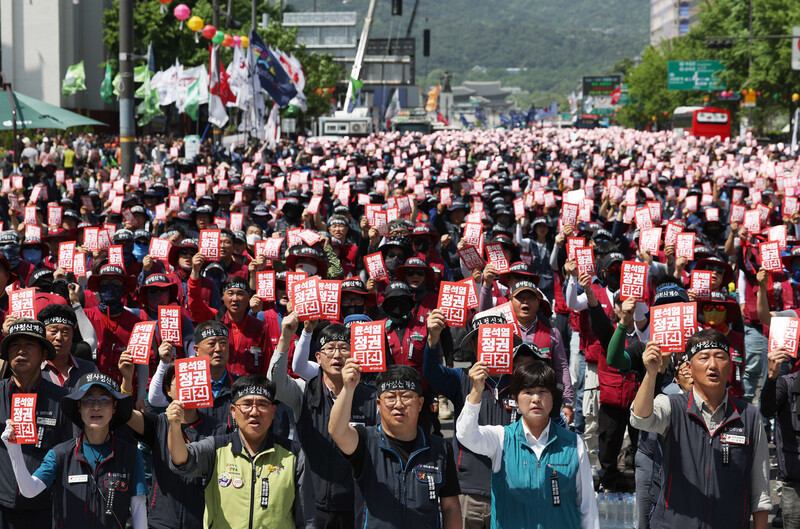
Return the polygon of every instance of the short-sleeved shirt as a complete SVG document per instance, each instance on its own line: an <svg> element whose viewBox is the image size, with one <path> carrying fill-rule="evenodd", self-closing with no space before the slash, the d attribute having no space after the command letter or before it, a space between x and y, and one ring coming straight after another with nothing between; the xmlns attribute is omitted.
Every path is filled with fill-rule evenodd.
<svg viewBox="0 0 800 529"><path fill-rule="evenodd" d="M49 490L58 478L57 473L55 452L51 449L46 455L40 466L32 475L44 483ZM147 495L148 491L145 475L143 458L141 452L136 451L136 460L133 471L132 477L132 481L135 491L134 496ZM91 464L92 461L102 461L111 454L111 442L110 440L100 445L94 445L84 442L81 445L84 457Z"/></svg>

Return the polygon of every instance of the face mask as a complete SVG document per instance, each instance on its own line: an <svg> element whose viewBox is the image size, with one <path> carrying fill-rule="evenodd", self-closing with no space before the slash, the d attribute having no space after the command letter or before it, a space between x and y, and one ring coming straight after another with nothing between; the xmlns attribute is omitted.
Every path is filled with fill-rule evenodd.
<svg viewBox="0 0 800 529"><path fill-rule="evenodd" d="M33 265L38 265L41 260L42 254L41 248L24 248L22 251L23 256L23 260Z"/></svg>
<svg viewBox="0 0 800 529"><path fill-rule="evenodd" d="M713 326L721 324L726 321L727 310L719 311L715 309L708 311L703 311L704 320L707 325Z"/></svg>
<svg viewBox="0 0 800 529"><path fill-rule="evenodd" d="M393 303L387 307L384 308L387 313L388 317L394 325L398 325L402 326L410 318L413 305L413 300L409 299L403 299Z"/></svg>
<svg viewBox="0 0 800 529"><path fill-rule="evenodd" d="M99 299L98 307L104 313L108 311L112 314L117 314L121 312L124 306L123 299L124 291L124 287L120 285L108 284L104 284L99 287L98 295Z"/></svg>
<svg viewBox="0 0 800 529"><path fill-rule="evenodd" d="M255 245L255 243L263 239L256 233L251 233L246 236L247 242L247 244L251 246Z"/></svg>
<svg viewBox="0 0 800 529"><path fill-rule="evenodd" d="M132 253L136 260L139 261L143 259L149 252L149 245L140 244L138 243L134 243Z"/></svg>
<svg viewBox="0 0 800 529"><path fill-rule="evenodd" d="M349 306L341 306L341 315L342 319L348 316L355 314L364 314L365 308L363 305L353 305Z"/></svg>
<svg viewBox="0 0 800 529"><path fill-rule="evenodd" d="M21 259L20 254L20 244L6 244L0 248L0 252L5 256L9 263L12 269L16 268L19 263Z"/></svg>
<svg viewBox="0 0 800 529"><path fill-rule="evenodd" d="M151 307L157 307L160 305L167 305L169 301L169 292L159 292L151 290L148 290L147 295L148 300Z"/></svg>
<svg viewBox="0 0 800 529"><path fill-rule="evenodd" d="M386 258L384 262L387 270L393 277L398 266L402 265L402 257L392 256Z"/></svg>
<svg viewBox="0 0 800 529"><path fill-rule="evenodd" d="M430 240L427 238L419 238L414 241L414 247L418 252L425 253L429 250L430 246Z"/></svg>
<svg viewBox="0 0 800 529"><path fill-rule="evenodd" d="M615 274L609 277L606 277L606 286L611 292L615 292L619 290L620 286L620 279L619 274Z"/></svg>
<svg viewBox="0 0 800 529"><path fill-rule="evenodd" d="M305 263L301 263L296 266L297 270L305 272L309 276L314 276L317 272L317 266L313 264Z"/></svg>

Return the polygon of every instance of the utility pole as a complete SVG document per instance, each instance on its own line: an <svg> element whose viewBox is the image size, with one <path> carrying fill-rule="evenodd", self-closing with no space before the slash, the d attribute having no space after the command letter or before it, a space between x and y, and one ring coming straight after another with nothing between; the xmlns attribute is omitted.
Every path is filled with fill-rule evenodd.
<svg viewBox="0 0 800 529"><path fill-rule="evenodd" d="M212 0L212 25L220 31L219 0ZM218 145L220 137L220 131L217 127L212 125L212 138L214 148ZM199 108L198 110L198 127L199 125L199 117L200 119ZM219 83L219 79L215 79L215 82ZM212 47L216 47L216 44L212 44ZM213 59L213 53L212 56Z"/></svg>
<svg viewBox="0 0 800 529"><path fill-rule="evenodd" d="M120 134L121 168L122 175L128 177L133 173L135 138L133 62L134 32L134 0L119 0L119 54L120 76L121 82L119 103L120 115Z"/></svg>

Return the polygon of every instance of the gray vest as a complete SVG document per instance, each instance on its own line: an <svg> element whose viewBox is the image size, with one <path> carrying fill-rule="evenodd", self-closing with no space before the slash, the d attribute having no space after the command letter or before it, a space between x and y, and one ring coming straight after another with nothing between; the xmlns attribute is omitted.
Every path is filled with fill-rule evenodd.
<svg viewBox="0 0 800 529"><path fill-rule="evenodd" d="M663 443L663 476L661 492L650 522L651 529L664 529L700 527L727 529L750 526L751 472L753 466L755 437L762 426L757 408L738 399L729 397L723 421L712 436L706 426L698 404L694 400L692 391L679 395L670 395L671 422Z"/></svg>

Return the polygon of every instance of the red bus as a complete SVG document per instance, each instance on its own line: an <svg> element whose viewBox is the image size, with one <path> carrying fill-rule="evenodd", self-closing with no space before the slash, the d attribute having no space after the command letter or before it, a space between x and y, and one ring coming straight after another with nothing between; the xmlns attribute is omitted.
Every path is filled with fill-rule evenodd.
<svg viewBox="0 0 800 529"><path fill-rule="evenodd" d="M730 114L728 110L711 107L698 107L678 107L673 111L672 129L677 135L682 135L684 131L696 137L713 137L718 136L722 139L730 138Z"/></svg>

